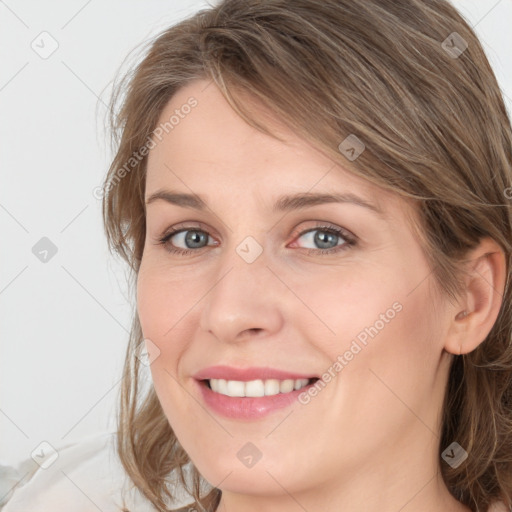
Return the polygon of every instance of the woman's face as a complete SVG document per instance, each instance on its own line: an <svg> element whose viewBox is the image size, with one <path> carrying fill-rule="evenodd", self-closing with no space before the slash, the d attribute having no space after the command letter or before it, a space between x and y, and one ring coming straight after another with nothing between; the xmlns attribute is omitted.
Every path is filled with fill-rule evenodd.
<svg viewBox="0 0 512 512"><path fill-rule="evenodd" d="M150 354L156 357L150 366L155 389L175 435L205 479L226 491L248 494L278 494L339 487L340 483L377 474L394 482L434 469L437 458L437 425L451 356L442 349L446 324L441 298L433 294L433 275L405 218L409 207L405 202L353 175L276 122L287 143L280 142L252 128L236 115L213 83L197 80L176 93L159 119L162 125L148 158L146 190L147 212L147 236L137 286L138 313ZM341 201L328 200L326 196L347 196ZM159 243L172 229L179 232ZM309 202L292 197L305 194ZM418 488L427 483L418 478Z"/></svg>

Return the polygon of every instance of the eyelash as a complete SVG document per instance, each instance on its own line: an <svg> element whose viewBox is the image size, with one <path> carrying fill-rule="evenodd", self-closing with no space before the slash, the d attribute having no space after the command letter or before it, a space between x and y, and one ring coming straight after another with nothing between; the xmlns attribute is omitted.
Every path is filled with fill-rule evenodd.
<svg viewBox="0 0 512 512"><path fill-rule="evenodd" d="M336 253L346 250L357 245L356 238L345 230L337 227L325 225L319 225L301 232L294 236L298 239L305 234L314 231L320 231L334 234L343 239L345 243L328 249L306 249L308 255L324 255ZM169 253L185 256L205 248L193 249L183 249L174 247L168 243L173 235L186 231L194 231L204 233L211 236L206 230L195 227L183 227L185 228L172 229L156 240L158 245L163 245Z"/></svg>

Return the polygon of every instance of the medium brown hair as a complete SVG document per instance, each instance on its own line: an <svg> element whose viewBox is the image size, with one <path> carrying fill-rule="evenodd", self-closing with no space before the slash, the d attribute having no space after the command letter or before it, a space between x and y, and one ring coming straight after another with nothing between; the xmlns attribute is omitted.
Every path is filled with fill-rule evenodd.
<svg viewBox="0 0 512 512"><path fill-rule="evenodd" d="M499 315L486 340L470 353L453 357L443 408L439 453L455 440L470 454L467 460L455 469L439 458L443 479L454 497L474 511L486 511L493 501L501 500L512 507L512 296L510 277L512 228L511 207L505 192L512 184L512 129L497 81L474 31L449 2L442 0L225 0L201 11L157 35L139 65L116 86L112 101L111 127L117 150L104 184L103 215L109 246L127 262L135 279L140 265L146 232L144 200L147 142L156 129L161 112L177 90L199 77L213 80L235 111L254 128L273 135L254 115L243 100L244 93L259 100L294 131L349 171L416 203L423 248L439 287L452 301L463 291L462 258L485 237L492 237L504 250L507 266L507 278ZM166 511L173 493L169 476L173 470L185 485L184 468L191 462L173 433L152 387L140 390L140 364L134 353L143 336L135 313L125 364L118 429L118 450L122 462L134 485L160 511ZM208 487L192 464L189 492L201 510L216 510L221 490ZM364 143L365 150L352 162L338 147L350 134Z"/></svg>

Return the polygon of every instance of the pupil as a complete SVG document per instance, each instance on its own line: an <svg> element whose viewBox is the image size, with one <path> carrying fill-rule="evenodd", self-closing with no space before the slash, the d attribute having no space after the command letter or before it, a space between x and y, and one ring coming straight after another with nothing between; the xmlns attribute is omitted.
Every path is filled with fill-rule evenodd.
<svg viewBox="0 0 512 512"><path fill-rule="evenodd" d="M320 232L320 231L316 233L315 238L315 243L321 248L330 248L336 246L336 241L337 235L327 232ZM329 245L329 237L331 242L334 244L330 247L326 247L325 244Z"/></svg>
<svg viewBox="0 0 512 512"><path fill-rule="evenodd" d="M204 237L205 234L197 231L188 231L186 235L185 240L187 247L195 247L197 246L193 244L200 244L202 238L204 242L205 235Z"/></svg>

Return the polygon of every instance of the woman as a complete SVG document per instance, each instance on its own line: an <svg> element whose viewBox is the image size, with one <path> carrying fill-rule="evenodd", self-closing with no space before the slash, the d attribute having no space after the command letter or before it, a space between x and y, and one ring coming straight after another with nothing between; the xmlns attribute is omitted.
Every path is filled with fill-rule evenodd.
<svg viewBox="0 0 512 512"><path fill-rule="evenodd" d="M119 136L117 153L105 181L104 218L109 245L129 263L136 286L137 309L127 354L117 441L120 460L134 487L155 510L279 511L465 511L510 510L512 506L512 341L510 276L512 220L508 196L512 182L512 130L496 79L473 30L445 0L382 1L324 0L225 0L163 32L114 98L113 129ZM190 496L178 504L177 494L186 490Z"/></svg>

